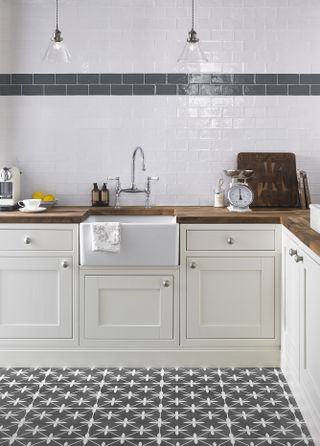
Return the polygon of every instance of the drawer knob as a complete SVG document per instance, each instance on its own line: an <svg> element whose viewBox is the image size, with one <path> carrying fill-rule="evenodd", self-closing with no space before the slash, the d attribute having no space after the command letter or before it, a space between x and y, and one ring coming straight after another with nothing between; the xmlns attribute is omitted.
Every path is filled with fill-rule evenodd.
<svg viewBox="0 0 320 446"><path fill-rule="evenodd" d="M303 262L303 256L301 256L297 254L294 256L294 259L296 263L301 262Z"/></svg>
<svg viewBox="0 0 320 446"><path fill-rule="evenodd" d="M289 251L289 255L291 256L295 256L297 254L297 250L290 248Z"/></svg>
<svg viewBox="0 0 320 446"><path fill-rule="evenodd" d="M68 266L68 262L67 261L63 261L62 260L61 265L63 268L67 268Z"/></svg>
<svg viewBox="0 0 320 446"><path fill-rule="evenodd" d="M165 287L169 287L170 285L170 281L168 280L163 280L162 284L164 288Z"/></svg>
<svg viewBox="0 0 320 446"><path fill-rule="evenodd" d="M28 236L27 235L24 239L24 243L26 244L30 244L31 242L31 238Z"/></svg>
<svg viewBox="0 0 320 446"><path fill-rule="evenodd" d="M227 242L230 246L231 245L235 243L235 242L234 238L230 237L228 237Z"/></svg>
<svg viewBox="0 0 320 446"><path fill-rule="evenodd" d="M191 262L190 261L189 266L191 269L195 269L197 265L196 266L196 262Z"/></svg>

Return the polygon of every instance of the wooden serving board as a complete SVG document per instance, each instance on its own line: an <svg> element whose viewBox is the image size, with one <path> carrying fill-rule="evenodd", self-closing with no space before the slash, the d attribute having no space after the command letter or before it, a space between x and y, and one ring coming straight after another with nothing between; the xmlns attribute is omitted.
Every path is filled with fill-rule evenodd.
<svg viewBox="0 0 320 446"><path fill-rule="evenodd" d="M252 169L255 173L253 177L249 179L248 183L254 192L254 200L251 207L280 207L287 208L300 207L296 168L296 161L294 153L270 152L243 152L238 154L237 160L238 168L243 169Z"/></svg>

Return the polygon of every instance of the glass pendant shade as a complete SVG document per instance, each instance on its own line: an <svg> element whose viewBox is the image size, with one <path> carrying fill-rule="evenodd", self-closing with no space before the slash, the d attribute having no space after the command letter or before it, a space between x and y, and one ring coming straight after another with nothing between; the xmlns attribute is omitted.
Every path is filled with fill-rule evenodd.
<svg viewBox="0 0 320 446"><path fill-rule="evenodd" d="M44 60L48 62L65 63L69 63L71 59L71 55L69 51L63 42L60 31L59 32L59 37L60 38L56 39L57 33L58 35L57 29L52 37L44 56Z"/></svg>
<svg viewBox="0 0 320 446"><path fill-rule="evenodd" d="M61 63L67 63L71 61L71 56L69 51L63 42L63 38L59 29L58 21L59 17L59 0L56 0L56 25L54 33L51 39L48 47L44 55L43 60L48 62Z"/></svg>
<svg viewBox="0 0 320 446"><path fill-rule="evenodd" d="M177 61L179 66L181 70L185 70L190 71L197 67L197 69L201 68L201 64L209 62L204 52L201 47L199 39L196 32L194 28L194 19L195 15L194 10L194 0L192 0L192 24L191 29L188 34L188 37L182 52L180 56Z"/></svg>
<svg viewBox="0 0 320 446"><path fill-rule="evenodd" d="M207 63L208 61L206 56L201 47L199 39L196 37L196 33L194 30L190 30L188 38L181 54L178 60L178 64L192 64Z"/></svg>

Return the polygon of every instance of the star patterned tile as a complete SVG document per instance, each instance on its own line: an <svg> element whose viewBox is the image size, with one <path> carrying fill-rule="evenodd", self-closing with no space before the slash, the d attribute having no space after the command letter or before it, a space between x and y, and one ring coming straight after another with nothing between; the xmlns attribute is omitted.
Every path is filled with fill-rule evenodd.
<svg viewBox="0 0 320 446"><path fill-rule="evenodd" d="M249 369L238 368L214 369L198 368L194 369L180 368L155 369L151 368L130 369L126 368L87 368L77 369L65 368L37 369L23 368L1 368L0 373L0 446L111 446L115 445L138 446L270 446L314 446L313 441L289 387L280 369L259 368Z"/></svg>

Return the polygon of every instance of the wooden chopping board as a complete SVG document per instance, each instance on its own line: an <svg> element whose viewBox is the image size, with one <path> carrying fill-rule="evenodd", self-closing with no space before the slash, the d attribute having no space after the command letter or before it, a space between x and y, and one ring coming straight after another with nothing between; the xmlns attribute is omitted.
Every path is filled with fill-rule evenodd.
<svg viewBox="0 0 320 446"><path fill-rule="evenodd" d="M296 159L294 153L270 152L243 152L238 154L237 160L238 168L243 169L250 169L254 170L255 174L248 182L254 193L254 200L251 207L281 207L285 208L300 207L296 169Z"/></svg>

